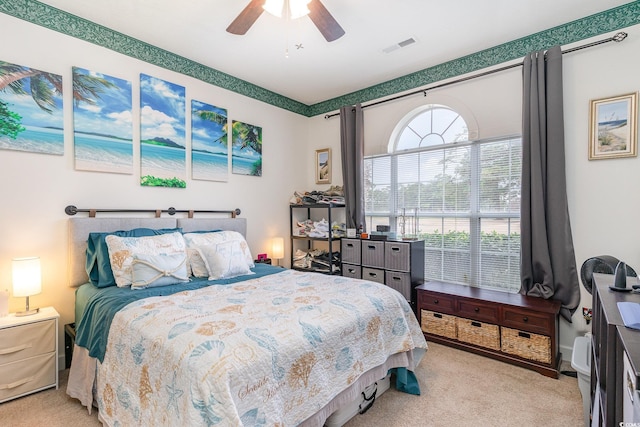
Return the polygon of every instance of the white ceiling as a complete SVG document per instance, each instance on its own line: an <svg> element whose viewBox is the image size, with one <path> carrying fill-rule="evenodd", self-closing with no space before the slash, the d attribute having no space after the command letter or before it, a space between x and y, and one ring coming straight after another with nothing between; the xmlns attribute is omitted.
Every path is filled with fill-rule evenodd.
<svg viewBox="0 0 640 427"><path fill-rule="evenodd" d="M250 0L39 0L42 2L135 38L308 105L331 99L504 43L627 3L628 0L390 0L321 0L325 6L347 33L341 38L329 44L307 16L289 23L264 12L245 36L228 34L225 30ZM386 54L382 51L411 37L418 42Z"/></svg>

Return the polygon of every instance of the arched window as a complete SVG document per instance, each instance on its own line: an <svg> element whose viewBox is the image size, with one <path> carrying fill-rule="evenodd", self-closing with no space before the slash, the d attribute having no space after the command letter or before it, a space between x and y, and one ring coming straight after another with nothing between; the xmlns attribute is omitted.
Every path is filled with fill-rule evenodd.
<svg viewBox="0 0 640 427"><path fill-rule="evenodd" d="M368 230L375 232L377 225L390 225L398 238L425 240L425 271L428 279L517 292L520 287L520 201L521 141L519 137L472 141L468 139L468 126L462 115L447 106L430 104L410 112L398 123L391 136L387 155L365 157L365 208Z"/></svg>
<svg viewBox="0 0 640 427"><path fill-rule="evenodd" d="M427 105L408 115L409 121L402 127L398 136L391 139L395 146L393 151L397 151L441 145L447 143L464 141L468 140L468 133L467 124L460 114L446 106L440 105Z"/></svg>

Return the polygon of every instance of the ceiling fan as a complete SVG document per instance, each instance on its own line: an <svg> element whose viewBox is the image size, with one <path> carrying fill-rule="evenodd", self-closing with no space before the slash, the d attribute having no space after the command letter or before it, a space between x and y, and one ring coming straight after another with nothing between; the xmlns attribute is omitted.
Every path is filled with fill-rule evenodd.
<svg viewBox="0 0 640 427"><path fill-rule="evenodd" d="M309 17L327 41L332 42L343 36L345 32L321 2L320 0L311 0L308 5L309 13ZM226 31L232 34L243 35L247 32L264 11L265 0L251 0L250 2L227 28Z"/></svg>

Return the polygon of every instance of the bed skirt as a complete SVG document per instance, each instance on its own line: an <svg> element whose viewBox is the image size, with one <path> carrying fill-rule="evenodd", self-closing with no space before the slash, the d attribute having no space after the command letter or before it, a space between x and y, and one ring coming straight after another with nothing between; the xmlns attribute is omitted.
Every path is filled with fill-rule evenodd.
<svg viewBox="0 0 640 427"><path fill-rule="evenodd" d="M369 386L387 375L390 368L405 367L410 370L414 370L421 360L425 353L424 349L417 348L412 351L391 355L384 364L375 367L364 373L348 388L344 390L335 397L323 408L302 423L300 427L322 427L329 416L352 403L359 400L362 392ZM98 365L98 360L90 356L86 348L74 345L73 355L66 392L70 397L78 399L83 406L87 407L90 415L95 401L94 395L96 372Z"/></svg>

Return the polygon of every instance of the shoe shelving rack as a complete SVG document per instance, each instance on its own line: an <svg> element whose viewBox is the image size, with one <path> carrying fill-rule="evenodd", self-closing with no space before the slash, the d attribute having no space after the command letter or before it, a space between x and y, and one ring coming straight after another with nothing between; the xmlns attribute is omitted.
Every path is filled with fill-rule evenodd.
<svg viewBox="0 0 640 427"><path fill-rule="evenodd" d="M344 205L332 203L317 203L313 204L290 204L291 268L296 270L320 272L322 273L340 275L340 237L334 235L332 228L333 222L337 220L344 221ZM327 272L324 268L310 267L299 267L294 265L294 260L297 250L302 250L308 253L317 249L325 250L328 254L329 259L331 264ZM324 219L328 222L329 230L327 237L311 237L307 235L298 235L294 231L299 227L298 224L307 220L318 221Z"/></svg>

